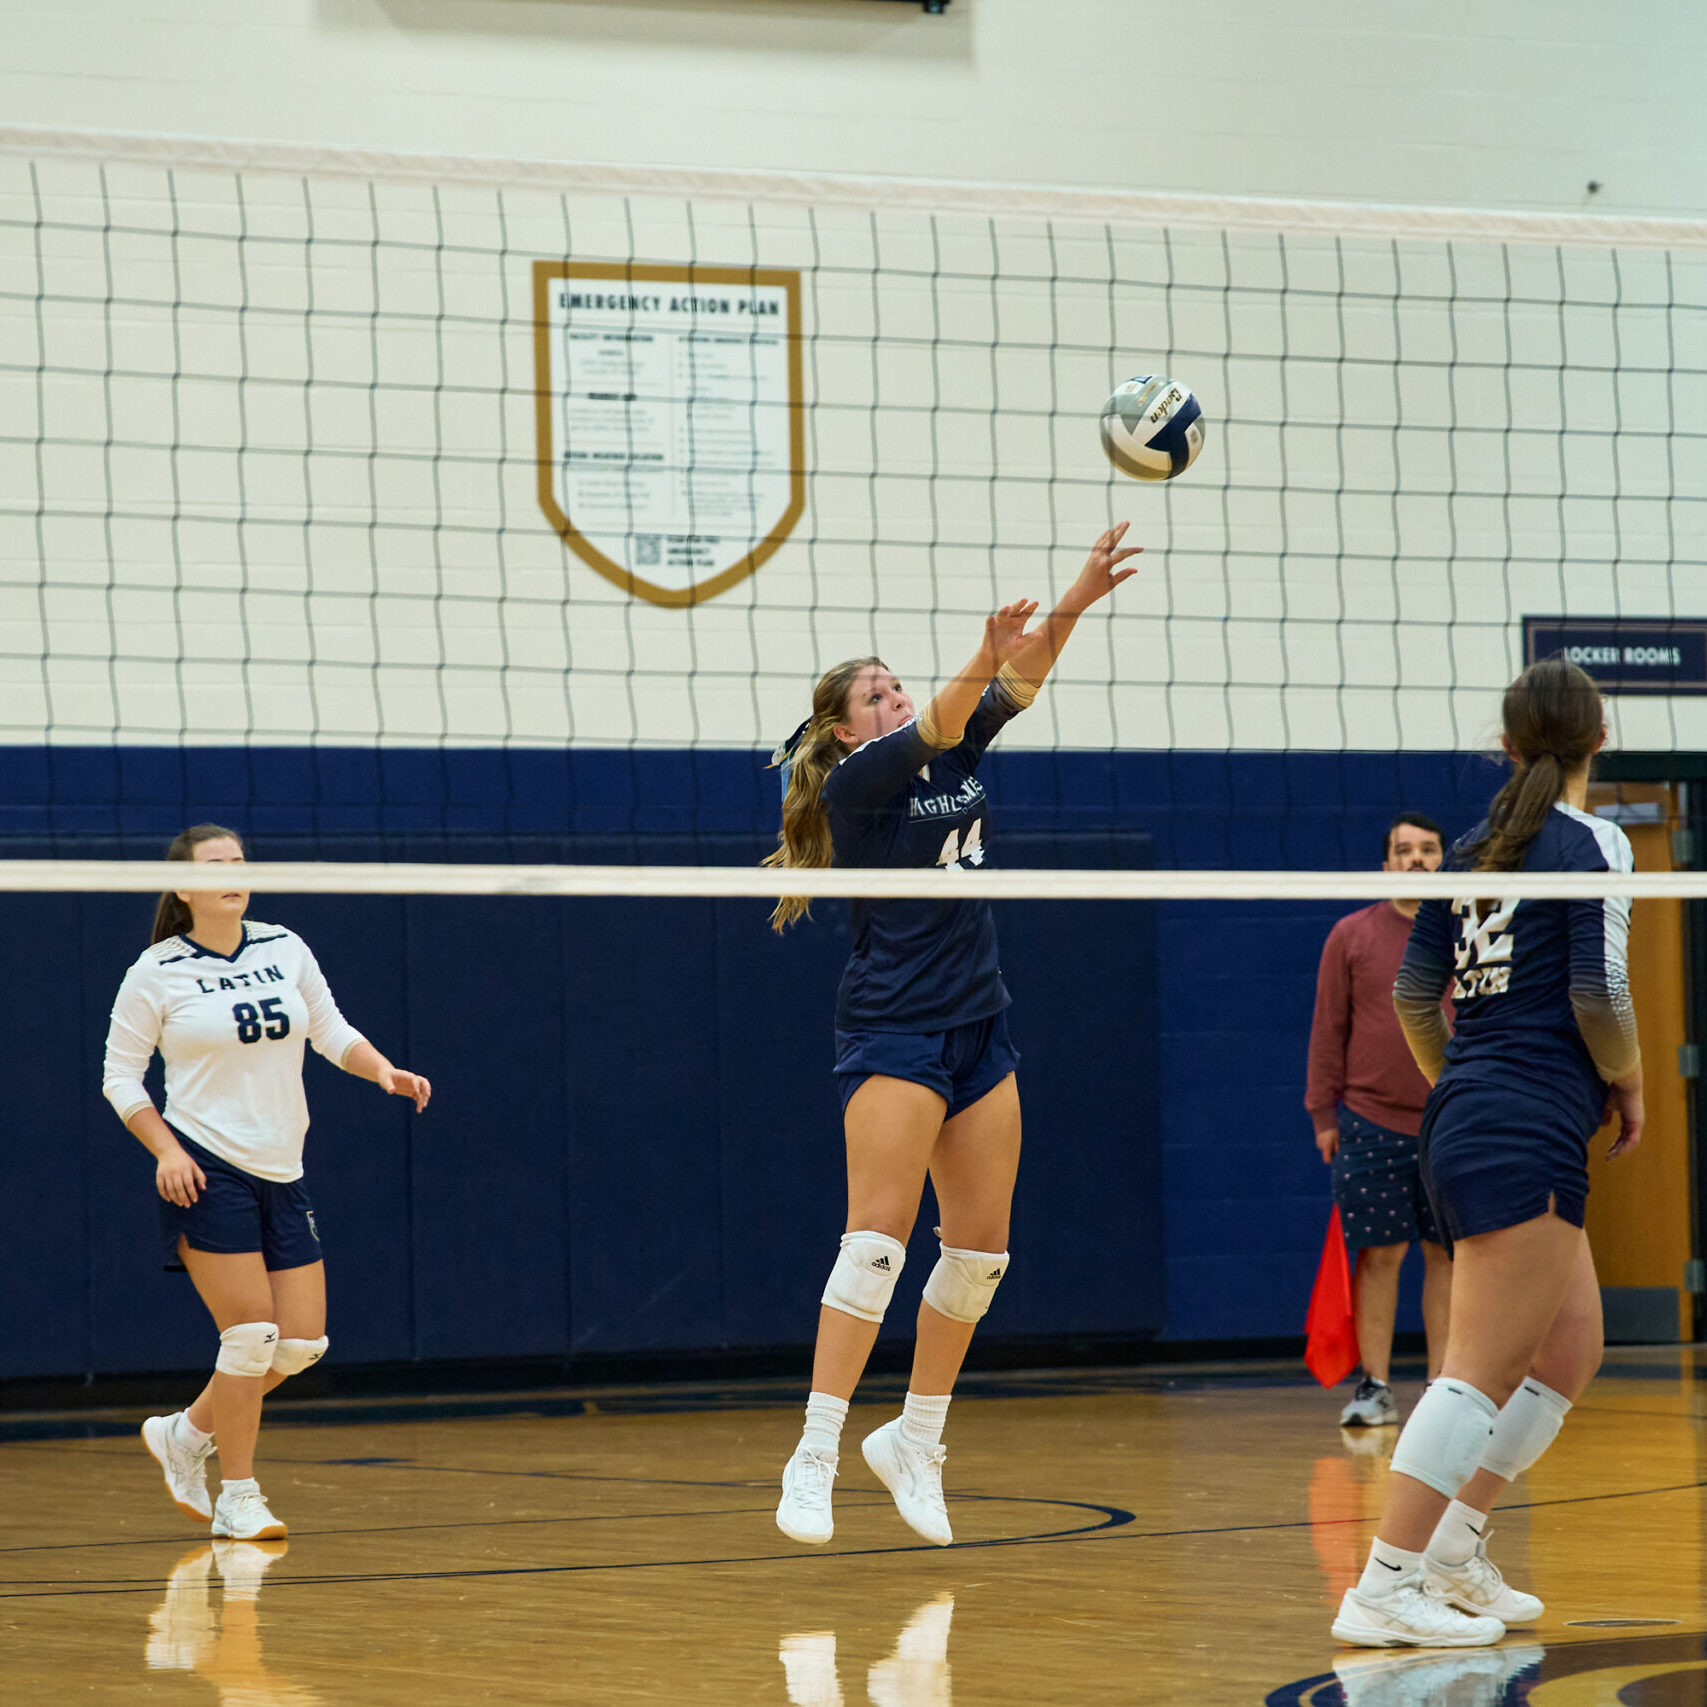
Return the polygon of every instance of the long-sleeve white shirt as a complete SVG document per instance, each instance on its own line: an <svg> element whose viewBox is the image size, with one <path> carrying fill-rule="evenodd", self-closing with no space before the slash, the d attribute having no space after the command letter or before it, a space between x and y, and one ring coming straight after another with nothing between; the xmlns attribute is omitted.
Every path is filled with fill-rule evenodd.
<svg viewBox="0 0 1707 1707"><path fill-rule="evenodd" d="M270 1181L287 1182L301 1177L303 1141L310 1122L301 1078L305 1040L337 1065L363 1037L341 1015L312 952L299 936L284 927L246 921L240 948L228 958L178 936L150 946L128 970L114 1002L105 1054L103 1093L125 1122L151 1100L142 1081L156 1047L165 1063L165 1119L199 1145L245 1171Z"/></svg>

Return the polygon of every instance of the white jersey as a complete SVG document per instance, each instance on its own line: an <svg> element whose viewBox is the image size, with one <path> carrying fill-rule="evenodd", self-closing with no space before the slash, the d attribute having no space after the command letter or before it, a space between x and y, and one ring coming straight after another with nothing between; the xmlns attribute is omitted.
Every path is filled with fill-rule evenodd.
<svg viewBox="0 0 1707 1707"><path fill-rule="evenodd" d="M113 1005L104 1065L103 1092L123 1121L151 1101L142 1080L156 1047L165 1063L165 1119L199 1145L247 1172L271 1181L288 1182L301 1177L303 1141L310 1122L301 1078L305 1041L337 1065L363 1037L341 1016L313 954L299 936L284 927L245 921L242 944L232 956L221 956L180 935L148 947L127 972Z"/></svg>

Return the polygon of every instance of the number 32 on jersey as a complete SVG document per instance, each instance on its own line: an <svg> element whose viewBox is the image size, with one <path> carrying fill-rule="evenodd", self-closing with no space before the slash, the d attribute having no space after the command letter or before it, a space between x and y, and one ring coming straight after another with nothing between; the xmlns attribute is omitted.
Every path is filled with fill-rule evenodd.
<svg viewBox="0 0 1707 1707"><path fill-rule="evenodd" d="M1457 975L1451 991L1455 1001L1503 993L1509 990L1513 949L1511 926L1519 901L1515 899L1498 901L1484 917L1480 901L1455 898L1451 908L1458 921L1458 939L1453 949Z"/></svg>

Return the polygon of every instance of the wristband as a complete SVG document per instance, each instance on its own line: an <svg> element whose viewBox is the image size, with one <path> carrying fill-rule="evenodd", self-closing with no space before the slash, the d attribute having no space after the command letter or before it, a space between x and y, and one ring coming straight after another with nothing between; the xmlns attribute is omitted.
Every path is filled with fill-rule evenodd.
<svg viewBox="0 0 1707 1707"><path fill-rule="evenodd" d="M1031 682L1019 674L1010 663L1003 662L994 680L1021 710L1029 708L1038 694L1041 684Z"/></svg>

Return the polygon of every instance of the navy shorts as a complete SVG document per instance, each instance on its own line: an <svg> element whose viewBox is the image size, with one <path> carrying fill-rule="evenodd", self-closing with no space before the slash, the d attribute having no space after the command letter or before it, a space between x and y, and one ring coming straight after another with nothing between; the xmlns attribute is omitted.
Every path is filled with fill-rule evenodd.
<svg viewBox="0 0 1707 1707"><path fill-rule="evenodd" d="M883 1075L918 1083L940 1094L948 1104L946 1118L952 1118L987 1094L1016 1069L1020 1056L1010 1040L1005 1011L940 1033L913 1033L870 1030L836 1031L836 1069L844 1113L853 1095L870 1076Z"/></svg>
<svg viewBox="0 0 1707 1707"><path fill-rule="evenodd" d="M1347 1245L1354 1250L1424 1241L1441 1244L1441 1235L1424 1186L1419 1159L1419 1138L1381 1127L1342 1106L1339 1115L1340 1145L1332 1166L1332 1188Z"/></svg>
<svg viewBox="0 0 1707 1707"><path fill-rule="evenodd" d="M1474 1081L1440 1087L1429 1099L1422 1128L1421 1155L1425 1182L1448 1242L1514 1226L1547 1214L1550 1203L1557 1216L1578 1228L1584 1225L1588 1187L1587 1158L1590 1133L1573 1133L1569 1117L1543 1100Z"/></svg>
<svg viewBox="0 0 1707 1707"><path fill-rule="evenodd" d="M166 1269L182 1273L184 1266L177 1251L180 1235L196 1250L224 1254L260 1252L269 1272L304 1266L323 1259L312 1203L301 1179L286 1184L262 1179L209 1152L179 1132L175 1134L185 1150L200 1165L207 1183L194 1204L187 1208L159 1199L159 1223Z"/></svg>

